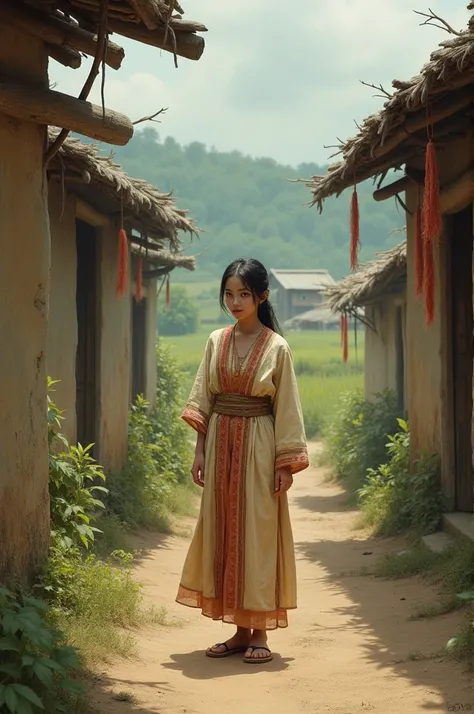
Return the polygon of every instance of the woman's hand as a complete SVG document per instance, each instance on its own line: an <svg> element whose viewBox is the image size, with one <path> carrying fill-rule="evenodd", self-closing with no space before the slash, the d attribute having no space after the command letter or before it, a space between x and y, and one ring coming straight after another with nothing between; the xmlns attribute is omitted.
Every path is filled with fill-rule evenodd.
<svg viewBox="0 0 474 714"><path fill-rule="evenodd" d="M203 451L196 451L195 456L191 472L192 474L194 483L202 488L204 485L204 479L205 459Z"/></svg>
<svg viewBox="0 0 474 714"><path fill-rule="evenodd" d="M288 467L280 468L275 471L275 492L277 495L281 495L289 490L293 483L293 477L291 473L291 469Z"/></svg>

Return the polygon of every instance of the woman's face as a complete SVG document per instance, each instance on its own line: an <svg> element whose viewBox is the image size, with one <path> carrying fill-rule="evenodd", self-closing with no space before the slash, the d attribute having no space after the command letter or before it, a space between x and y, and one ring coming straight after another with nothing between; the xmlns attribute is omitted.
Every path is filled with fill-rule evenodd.
<svg viewBox="0 0 474 714"><path fill-rule="evenodd" d="M248 319L256 315L258 307L258 303L254 299L252 292L244 285L238 276L232 276L226 281L224 297L226 306L230 313L239 321Z"/></svg>

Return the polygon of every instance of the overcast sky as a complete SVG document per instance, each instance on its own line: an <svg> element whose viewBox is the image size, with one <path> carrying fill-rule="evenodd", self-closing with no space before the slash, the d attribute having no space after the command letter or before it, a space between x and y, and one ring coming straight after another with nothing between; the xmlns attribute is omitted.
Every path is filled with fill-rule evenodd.
<svg viewBox="0 0 474 714"><path fill-rule="evenodd" d="M114 40L125 47L126 57L120 70L107 69L106 107L127 113L133 120L165 106L169 107L161 125L154 125L163 137L170 135L182 143L199 141L223 151L236 149L254 156L267 156L292 165L307 161L325 163L332 150L323 147L335 143L336 137L347 138L355 133L354 119L359 121L382 106L383 99L373 97L374 91L361 85L359 80L383 84L389 91L392 78L407 79L417 73L438 43L449 38L447 33L432 27L419 27L420 19L412 9L427 11L428 5L457 29L465 28L468 19L467 0L426 0L426 5L411 0L183 0L186 17L204 22L208 28L204 54L197 63L181 59L176 70L170 54L114 36ZM50 78L61 92L78 93L88 68L87 62L80 70L67 69L51 61ZM97 87L91 95L91 100L101 103Z"/></svg>

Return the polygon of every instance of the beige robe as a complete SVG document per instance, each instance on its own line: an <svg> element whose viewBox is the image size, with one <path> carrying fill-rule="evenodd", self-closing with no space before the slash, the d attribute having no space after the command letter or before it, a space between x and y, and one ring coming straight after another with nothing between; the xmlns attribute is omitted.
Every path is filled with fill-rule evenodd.
<svg viewBox="0 0 474 714"><path fill-rule="evenodd" d="M231 327L212 332L182 418L196 430L205 433L205 482L198 521L184 566L177 599L183 605L200 608L205 616L244 627L268 630L287 626L287 610L296 608L297 594L294 548L287 496L274 495L274 474L277 467L290 467L293 474L308 467L308 458L302 412L290 348L281 336L265 328L246 357L240 373L236 375ZM220 393L237 393L241 395L272 398L273 415L254 417L226 416L213 413L214 396Z"/></svg>

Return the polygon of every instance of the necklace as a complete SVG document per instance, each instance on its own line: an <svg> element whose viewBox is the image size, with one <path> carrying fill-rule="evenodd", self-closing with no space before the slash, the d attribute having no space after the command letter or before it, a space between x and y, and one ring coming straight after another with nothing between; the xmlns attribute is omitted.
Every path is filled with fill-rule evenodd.
<svg viewBox="0 0 474 714"><path fill-rule="evenodd" d="M262 333L265 327L260 330L251 344L243 357L239 355L236 347L235 336L235 326L232 333L233 359L233 366L234 376L238 376L241 374L242 368L249 354Z"/></svg>

